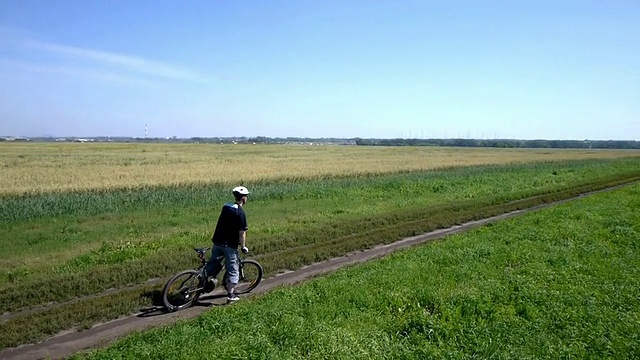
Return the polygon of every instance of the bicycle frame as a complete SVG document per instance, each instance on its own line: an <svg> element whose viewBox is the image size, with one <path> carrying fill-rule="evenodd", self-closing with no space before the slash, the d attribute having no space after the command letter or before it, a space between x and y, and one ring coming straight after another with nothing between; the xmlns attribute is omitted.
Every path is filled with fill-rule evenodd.
<svg viewBox="0 0 640 360"><path fill-rule="evenodd" d="M197 255L201 263L199 267L195 269L199 274L200 280L200 289L206 289L207 285L205 282L209 276L206 272L205 268L207 263L205 256L206 252L212 248L201 248L199 249L194 249L198 255ZM240 279L245 279L243 268L244 262L246 258L246 254L242 254L238 261L238 271ZM226 277L226 267L224 261L224 256L223 255L216 257L216 261L220 261L221 265L220 271L219 271L217 276L224 271L223 279L227 278ZM223 285L226 290L226 281L223 281Z"/></svg>

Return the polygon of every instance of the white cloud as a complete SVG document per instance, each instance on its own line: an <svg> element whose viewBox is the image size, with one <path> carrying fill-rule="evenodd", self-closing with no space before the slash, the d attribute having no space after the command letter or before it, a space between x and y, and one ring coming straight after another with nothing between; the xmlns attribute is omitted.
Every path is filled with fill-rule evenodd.
<svg viewBox="0 0 640 360"><path fill-rule="evenodd" d="M117 66L125 70L167 79L176 80L207 83L211 81L209 77L203 74L181 67L150 60L139 57L103 51L76 47L52 43L47 43L34 41L30 41L25 43L27 47L56 54L72 57L72 58L89 60L102 65Z"/></svg>
<svg viewBox="0 0 640 360"><path fill-rule="evenodd" d="M94 69L63 66L41 65L31 63L22 61L4 60L0 60L0 75L6 75L15 74L15 70L20 70L29 73L38 73L61 74L83 78L89 78L106 81L120 85L139 85L150 86L155 85L150 81L145 79L127 76L112 72L100 71Z"/></svg>

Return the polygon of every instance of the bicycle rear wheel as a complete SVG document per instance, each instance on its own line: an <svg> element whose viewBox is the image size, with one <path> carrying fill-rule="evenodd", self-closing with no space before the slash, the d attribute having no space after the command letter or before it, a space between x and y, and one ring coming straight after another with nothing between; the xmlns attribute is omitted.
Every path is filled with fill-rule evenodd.
<svg viewBox="0 0 640 360"><path fill-rule="evenodd" d="M180 310L192 306L200 295L203 289L200 283L200 273L194 270L186 270L176 275L168 281L163 290L163 294L162 296L165 307L169 312Z"/></svg>
<svg viewBox="0 0 640 360"><path fill-rule="evenodd" d="M247 293L251 291L257 287L261 281L263 276L263 269L261 265L257 262L253 260L245 260L241 262L239 278L239 282L234 291L237 294L242 294Z"/></svg>

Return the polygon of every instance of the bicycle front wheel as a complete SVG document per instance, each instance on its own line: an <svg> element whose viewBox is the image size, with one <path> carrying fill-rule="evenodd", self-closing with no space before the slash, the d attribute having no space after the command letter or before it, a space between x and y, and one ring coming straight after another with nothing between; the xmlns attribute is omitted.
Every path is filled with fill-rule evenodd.
<svg viewBox="0 0 640 360"><path fill-rule="evenodd" d="M186 270L176 275L168 281L163 290L163 294L162 296L165 307L169 312L180 310L192 306L202 292L202 288L200 284L200 277L198 272L194 270Z"/></svg>
<svg viewBox="0 0 640 360"><path fill-rule="evenodd" d="M262 279L263 275L263 269L261 265L257 262L253 260L245 260L241 262L239 278L239 282L234 291L237 294L242 294L247 293L251 291L257 287Z"/></svg>

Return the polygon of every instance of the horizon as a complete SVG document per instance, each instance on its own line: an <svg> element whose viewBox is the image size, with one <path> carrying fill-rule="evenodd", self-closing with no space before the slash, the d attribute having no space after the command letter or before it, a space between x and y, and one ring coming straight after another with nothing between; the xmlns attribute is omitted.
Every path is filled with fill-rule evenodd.
<svg viewBox="0 0 640 360"><path fill-rule="evenodd" d="M376 3L359 0L348 2L281 1L242 3L215 1L193 1L188 4L112 1L107 3L27 0L0 3L0 135L23 137L120 137L219 137L419 139L495 139L640 141L640 50L640 22L640 3L629 1L542 1L499 4L488 1L458 1L454 3L426 3L412 0Z"/></svg>
<svg viewBox="0 0 640 360"><path fill-rule="evenodd" d="M104 135L82 136L75 135L59 136L46 135L36 136L9 136L0 134L0 140L10 142L14 140L26 139L31 140L31 139L72 140L76 140L80 139L92 141L96 139L124 139L147 140L179 140L202 139L222 139L227 140L238 139L251 140L261 138L272 140L285 140L289 139L296 140L385 140L416 140L420 141L439 140L464 140L487 141L543 141L556 142L560 141L573 142L640 142L640 140L626 139L563 139L541 138L472 138L460 137L438 138L409 138L391 137L387 138L377 137L317 137L275 136L271 137L267 136L245 136L241 135L237 136L201 136L179 137L175 136L161 137L152 137L120 135Z"/></svg>

